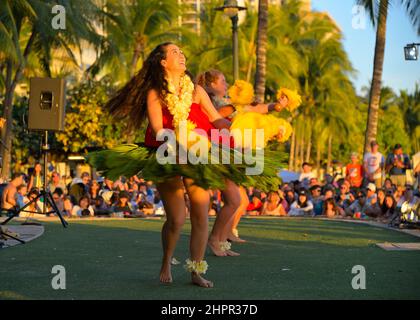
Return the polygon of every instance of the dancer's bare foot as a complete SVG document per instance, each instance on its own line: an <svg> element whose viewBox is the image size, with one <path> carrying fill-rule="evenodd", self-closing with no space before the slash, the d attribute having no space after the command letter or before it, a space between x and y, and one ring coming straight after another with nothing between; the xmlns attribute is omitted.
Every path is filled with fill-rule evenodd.
<svg viewBox="0 0 420 320"><path fill-rule="evenodd" d="M160 282L163 283L172 283L173 281L171 271L171 264L169 263L163 263L161 268L160 275Z"/></svg>
<svg viewBox="0 0 420 320"><path fill-rule="evenodd" d="M228 240L232 242L240 243L244 243L247 241L243 239L242 239L238 236L236 236L232 233L228 236Z"/></svg>
<svg viewBox="0 0 420 320"><path fill-rule="evenodd" d="M198 274L194 272L191 273L191 277L193 284L194 284L201 287L207 288L211 288L215 285L212 284L214 283L210 281L205 279Z"/></svg>
<svg viewBox="0 0 420 320"><path fill-rule="evenodd" d="M220 247L220 245L218 241L214 242L209 240L208 245L211 250L215 256L221 257L226 256L225 250L224 252Z"/></svg>
<svg viewBox="0 0 420 320"><path fill-rule="evenodd" d="M230 250L226 250L225 252L227 256L240 256L240 254L234 251Z"/></svg>

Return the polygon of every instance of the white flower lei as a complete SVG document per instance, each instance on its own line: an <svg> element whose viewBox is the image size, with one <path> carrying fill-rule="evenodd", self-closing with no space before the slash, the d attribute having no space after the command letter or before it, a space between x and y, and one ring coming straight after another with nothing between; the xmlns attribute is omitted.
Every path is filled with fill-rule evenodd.
<svg viewBox="0 0 420 320"><path fill-rule="evenodd" d="M183 75L180 80L180 93L178 96L176 93L176 89L172 82L168 80L168 88L169 92L165 95L165 102L169 111L173 117L173 124L176 129L180 124L186 121L190 112L193 98L194 85L189 76Z"/></svg>

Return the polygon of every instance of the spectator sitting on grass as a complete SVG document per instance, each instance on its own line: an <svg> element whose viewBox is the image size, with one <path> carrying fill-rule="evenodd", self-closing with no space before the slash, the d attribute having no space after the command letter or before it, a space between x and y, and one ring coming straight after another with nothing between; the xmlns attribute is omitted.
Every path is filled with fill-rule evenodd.
<svg viewBox="0 0 420 320"><path fill-rule="evenodd" d="M71 216L74 217L80 217L85 216L81 214L83 210L88 210L90 216L94 216L94 210L92 206L90 205L90 201L89 197L85 195L80 198L79 201L78 205L75 205L72 210Z"/></svg>
<svg viewBox="0 0 420 320"><path fill-rule="evenodd" d="M348 184L343 182L340 186L340 190L338 195L336 197L336 202L337 206L344 210L346 208L351 205L350 194Z"/></svg>
<svg viewBox="0 0 420 320"><path fill-rule="evenodd" d="M129 196L128 192L122 190L119 194L119 198L116 204L112 207L112 211L115 215L119 217L128 216L132 214L133 210L129 201Z"/></svg>
<svg viewBox="0 0 420 320"><path fill-rule="evenodd" d="M399 200L397 203L396 208L397 206L397 210L401 211L402 206L405 204L407 204L411 206L412 207L416 205L416 204L420 202L420 199L414 195L413 187L410 185L406 185L405 188L403 195Z"/></svg>
<svg viewBox="0 0 420 320"><path fill-rule="evenodd" d="M69 196L64 196L63 201L63 209L62 214L69 217L71 216L73 208L73 203L72 205L71 197Z"/></svg>
<svg viewBox="0 0 420 320"><path fill-rule="evenodd" d="M382 209L385 197L385 193L383 189L378 189L376 195L372 196L370 201L370 203L368 198L368 205L365 211L365 214L370 217L374 218L382 216ZM368 191L368 195L369 195L371 191L369 189Z"/></svg>
<svg viewBox="0 0 420 320"><path fill-rule="evenodd" d="M310 200L312 201L314 208L314 215L317 216L322 214L323 210L323 201L322 190L320 186L318 185L317 185L310 188L311 197Z"/></svg>
<svg viewBox="0 0 420 320"><path fill-rule="evenodd" d="M147 196L142 192L140 192L137 199L137 208L145 214L146 214L150 215L154 213L154 205L148 201L147 200Z"/></svg>
<svg viewBox="0 0 420 320"><path fill-rule="evenodd" d="M341 212L339 207L336 204L334 200L335 199L330 198L323 202L323 208L322 215L327 217L328 218L334 218L337 216L343 215L342 214L342 212Z"/></svg>
<svg viewBox="0 0 420 320"><path fill-rule="evenodd" d="M377 203L381 208L384 203L384 199L385 201L386 194L384 189L381 188L377 190Z"/></svg>
<svg viewBox="0 0 420 320"><path fill-rule="evenodd" d="M369 183L366 188L366 195L367 199L366 199L368 207L376 203L377 201L376 187L375 184L371 183Z"/></svg>
<svg viewBox="0 0 420 320"><path fill-rule="evenodd" d="M319 186L320 184L317 178L315 177L314 177L310 179L309 182L309 188L311 188L315 186Z"/></svg>
<svg viewBox="0 0 420 320"><path fill-rule="evenodd" d="M255 190L253 193L252 198L247 208L247 214L256 216L260 215L262 208L263 204L261 200L261 194L259 191Z"/></svg>
<svg viewBox="0 0 420 320"><path fill-rule="evenodd" d="M72 200L73 205L78 205L80 199L86 194L85 191L85 186L80 178L76 178L74 179L73 179L72 183L69 189L69 194Z"/></svg>
<svg viewBox="0 0 420 320"><path fill-rule="evenodd" d="M393 194L395 199L397 202L398 203L403 196L404 192L404 187L402 186L395 186L394 190L395 190L394 194Z"/></svg>
<svg viewBox="0 0 420 320"><path fill-rule="evenodd" d="M393 184L391 179L390 178L386 178L384 183L383 188L386 190L392 190L393 188Z"/></svg>
<svg viewBox="0 0 420 320"><path fill-rule="evenodd" d="M63 193L67 193L67 189L65 184L66 183L62 181L58 172L54 171L51 176L51 181L48 186L49 191L53 193L56 189L56 188L60 188L63 192Z"/></svg>
<svg viewBox="0 0 420 320"><path fill-rule="evenodd" d="M17 187L17 204L19 208L21 208L29 202L29 200L27 196L27 186L24 184L21 185Z"/></svg>
<svg viewBox="0 0 420 320"><path fill-rule="evenodd" d="M381 218L386 220L387 221L392 217L394 216L396 209L397 204L392 194L389 194L385 196L384 202L381 208Z"/></svg>
<svg viewBox="0 0 420 320"><path fill-rule="evenodd" d="M302 172L299 177L299 181L305 189L309 189L310 178L311 179L315 177L315 176L313 172L312 171L312 166L310 163L304 162L302 165Z"/></svg>
<svg viewBox="0 0 420 320"><path fill-rule="evenodd" d="M366 195L365 191L359 191L357 195L357 200L354 201L349 207L345 209L345 214L346 216L357 217L364 217L365 215L365 211L368 207L366 199Z"/></svg>
<svg viewBox="0 0 420 320"><path fill-rule="evenodd" d="M36 189L39 191L40 191L43 185L43 177L42 168L41 164L37 162L34 167L29 179L28 190Z"/></svg>
<svg viewBox="0 0 420 320"><path fill-rule="evenodd" d="M38 197L38 200L33 202L26 207L25 210L20 213L21 218L22 217L35 216L36 218L37 214L43 214L43 209L42 211L43 206L43 202L41 202ZM34 188L28 193L28 198L29 202L34 200L39 196L39 192L38 189Z"/></svg>
<svg viewBox="0 0 420 320"><path fill-rule="evenodd" d="M89 195L91 203L92 205L99 196L100 188L99 182L98 184L97 180L92 180L89 187Z"/></svg>
<svg viewBox="0 0 420 320"><path fill-rule="evenodd" d="M94 211L95 216L109 216L112 212L111 208L108 206L106 204L102 196L98 196L95 200L93 205Z"/></svg>
<svg viewBox="0 0 420 320"><path fill-rule="evenodd" d="M281 199L277 191L272 191L268 193L267 201L263 203L262 211L261 215L278 216L286 216L287 214L285 209L282 204Z"/></svg>
<svg viewBox="0 0 420 320"><path fill-rule="evenodd" d="M301 189L298 194L298 199L291 206L290 210L288 214L290 216L312 216L313 214L313 205L311 201L308 198L306 191L303 189Z"/></svg>
<svg viewBox="0 0 420 320"><path fill-rule="evenodd" d="M280 202L282 205L286 213L287 214L289 207L289 205L285 198L285 194L283 190L280 188L279 187L278 192L280 198Z"/></svg>
<svg viewBox="0 0 420 320"><path fill-rule="evenodd" d="M52 193L52 197L57 207L61 214L63 212L64 208L64 203L63 198L64 196L61 188L56 188L54 192Z"/></svg>
<svg viewBox="0 0 420 320"><path fill-rule="evenodd" d="M284 190L285 194L285 200L287 201L288 205L288 209L285 211L289 211L292 204L293 203L294 203L296 199L295 192L289 187Z"/></svg>
<svg viewBox="0 0 420 320"><path fill-rule="evenodd" d="M157 215L164 215L165 213L163 203L160 196L159 192L156 190L154 193L154 204L153 202L154 209L154 213ZM214 204L213 202L212 205Z"/></svg>

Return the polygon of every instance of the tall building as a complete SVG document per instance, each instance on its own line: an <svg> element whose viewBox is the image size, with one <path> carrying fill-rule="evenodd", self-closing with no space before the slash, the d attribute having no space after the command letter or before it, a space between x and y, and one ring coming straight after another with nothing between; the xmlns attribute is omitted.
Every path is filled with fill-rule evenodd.
<svg viewBox="0 0 420 320"><path fill-rule="evenodd" d="M258 8L258 4L259 0L245 0L245 2L245 3L250 10L257 10ZM306 11L310 11L311 9L311 0L300 0L301 3L302 1L302 9ZM269 4L274 6L275 5L280 6L288 1L286 0L268 0ZM241 0L238 1L240 4ZM244 0L241 1L243 2L244 2Z"/></svg>
<svg viewBox="0 0 420 320"><path fill-rule="evenodd" d="M178 17L178 22L180 26L184 26L190 29L192 29L199 33L201 28L200 15L202 8L202 3L207 0L178 0L179 5L185 6L182 15Z"/></svg>

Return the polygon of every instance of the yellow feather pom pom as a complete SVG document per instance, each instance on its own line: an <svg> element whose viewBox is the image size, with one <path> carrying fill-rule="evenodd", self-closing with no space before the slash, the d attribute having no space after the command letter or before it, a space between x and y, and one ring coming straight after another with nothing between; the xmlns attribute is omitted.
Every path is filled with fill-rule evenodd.
<svg viewBox="0 0 420 320"><path fill-rule="evenodd" d="M240 113L234 117L231 126L231 131L234 138L235 144L239 144L242 148L249 148L256 149L257 146L261 147L261 146L265 147L270 140L277 139L281 142L284 142L288 140L293 130L290 124L285 120L270 114L263 114L252 112L247 112L243 113ZM257 143L256 129L264 129L264 140ZM245 129L250 129L253 137L245 137L246 132Z"/></svg>
<svg viewBox="0 0 420 320"><path fill-rule="evenodd" d="M252 103L254 98L254 91L253 87L250 83L243 80L236 80L233 86L229 88L228 92L230 99L231 103L235 105L248 105Z"/></svg>
<svg viewBox="0 0 420 320"><path fill-rule="evenodd" d="M289 102L286 108L288 111L292 112L301 105L302 101L302 97L298 94L296 90L292 90L285 88L280 88L277 92L277 99L280 100L283 95L287 97L289 101Z"/></svg>

